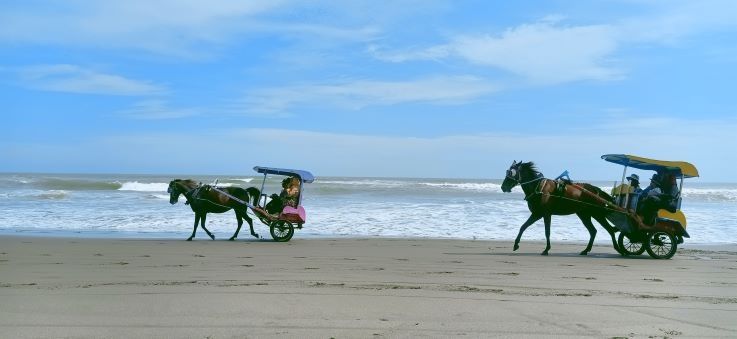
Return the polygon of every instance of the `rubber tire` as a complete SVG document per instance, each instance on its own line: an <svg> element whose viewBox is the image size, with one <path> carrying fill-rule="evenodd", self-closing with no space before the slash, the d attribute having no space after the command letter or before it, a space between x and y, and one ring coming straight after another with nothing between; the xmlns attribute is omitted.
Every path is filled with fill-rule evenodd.
<svg viewBox="0 0 737 339"><path fill-rule="evenodd" d="M623 251L622 256L631 255L640 255L644 253L646 249L644 242L638 243L634 243L630 242L628 237L623 233L620 232L618 239L619 248ZM632 248L637 245L639 245L636 251L630 251L631 247ZM625 245L630 245L629 248ZM624 243L626 239L627 243Z"/></svg>
<svg viewBox="0 0 737 339"><path fill-rule="evenodd" d="M677 243L675 237L665 232L661 231L658 231L647 235L647 237L645 246L648 253L652 258L658 259L670 259L675 253L677 249ZM665 242L661 245L654 243L657 238L660 241L670 241L670 247L668 248Z"/></svg>
<svg viewBox="0 0 737 339"><path fill-rule="evenodd" d="M294 228L293 224L287 221L278 220L271 223L270 228L270 232L272 237L274 241L279 242L287 242L293 237L294 233Z"/></svg>

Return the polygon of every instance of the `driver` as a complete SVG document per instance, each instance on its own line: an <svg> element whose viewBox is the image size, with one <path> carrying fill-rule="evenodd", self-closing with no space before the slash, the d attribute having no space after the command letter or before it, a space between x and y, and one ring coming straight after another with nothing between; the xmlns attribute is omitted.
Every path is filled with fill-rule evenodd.
<svg viewBox="0 0 737 339"><path fill-rule="evenodd" d="M677 187L675 183L675 178L672 174L657 173L652 176L650 181L650 185L642 191L641 196L642 198L639 204L638 209L639 214L642 215L644 222L651 225L655 223L655 217L659 209L666 209L672 212L676 211L675 200L675 194L677 194Z"/></svg>

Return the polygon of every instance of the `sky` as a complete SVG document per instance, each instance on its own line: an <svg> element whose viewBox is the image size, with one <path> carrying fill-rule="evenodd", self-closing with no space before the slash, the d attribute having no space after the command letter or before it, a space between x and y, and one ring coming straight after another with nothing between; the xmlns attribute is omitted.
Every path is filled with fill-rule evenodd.
<svg viewBox="0 0 737 339"><path fill-rule="evenodd" d="M548 178L568 169L574 179L613 180L621 178L621 167L601 160L602 154L623 153L658 159L690 161L699 169L702 182L735 182L737 138L737 1L432 1L224 1L220 0L38 1L0 1L0 172L188 174L253 175L253 165L305 169L319 176L417 177L501 179L512 161L534 161Z"/></svg>

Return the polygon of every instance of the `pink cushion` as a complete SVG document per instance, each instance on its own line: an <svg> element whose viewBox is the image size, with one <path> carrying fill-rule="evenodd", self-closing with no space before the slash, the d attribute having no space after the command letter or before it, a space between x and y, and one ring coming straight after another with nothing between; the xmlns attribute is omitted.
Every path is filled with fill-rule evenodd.
<svg viewBox="0 0 737 339"><path fill-rule="evenodd" d="M284 219L293 222L304 223L306 220L306 213L302 206L299 206L296 208L289 206L285 206L280 216L280 219Z"/></svg>

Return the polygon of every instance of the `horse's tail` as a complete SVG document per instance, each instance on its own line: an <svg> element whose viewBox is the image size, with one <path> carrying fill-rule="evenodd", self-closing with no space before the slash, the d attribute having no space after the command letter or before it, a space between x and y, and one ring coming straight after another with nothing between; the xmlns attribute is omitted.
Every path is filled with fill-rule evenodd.
<svg viewBox="0 0 737 339"><path fill-rule="evenodd" d="M259 189L255 187L248 187L246 190L251 200L250 203L254 205L255 206L257 206L260 199L260 195L261 193Z"/></svg>

